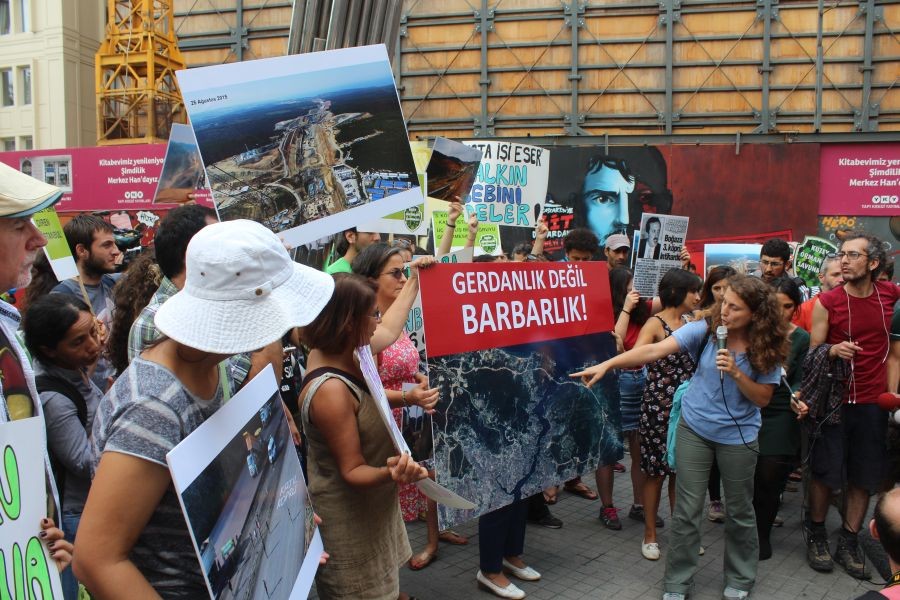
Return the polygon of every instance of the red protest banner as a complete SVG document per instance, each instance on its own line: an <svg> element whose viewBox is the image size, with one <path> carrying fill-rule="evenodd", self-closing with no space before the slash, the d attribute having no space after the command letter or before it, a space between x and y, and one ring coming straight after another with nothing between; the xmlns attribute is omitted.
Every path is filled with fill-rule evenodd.
<svg viewBox="0 0 900 600"><path fill-rule="evenodd" d="M607 267L603 262L553 263L518 262L514 263L482 263L437 265L419 272L427 355L431 357L572 337L613 330L614 325Z"/></svg>

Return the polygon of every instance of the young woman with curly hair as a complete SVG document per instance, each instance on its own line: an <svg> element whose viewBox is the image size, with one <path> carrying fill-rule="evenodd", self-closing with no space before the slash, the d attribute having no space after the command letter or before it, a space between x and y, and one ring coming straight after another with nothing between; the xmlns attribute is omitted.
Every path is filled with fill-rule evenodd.
<svg viewBox="0 0 900 600"><path fill-rule="evenodd" d="M726 547L724 562L725 585L723 598L739 600L747 597L755 581L758 558L758 543L755 516L752 504L754 474L758 451L757 437L761 422L760 409L767 406L780 380L781 366L788 353L787 328L773 290L759 278L737 275L730 279L722 301L713 306L710 319L689 323L660 342L639 347L572 375L590 387L612 369L642 365L685 349L697 358L697 369L682 399L682 411L676 434L676 498L664 584L664 600L683 600L691 589L697 568L703 505L711 463L716 459L720 468L728 512L725 531ZM728 330L724 349L718 351L715 332L720 325Z"/></svg>
<svg viewBox="0 0 900 600"><path fill-rule="evenodd" d="M132 263L113 289L113 297L115 308L113 313L106 353L117 374L122 373L128 366L128 342L129 332L132 324L150 300L159 287L162 275L152 252L145 251Z"/></svg>

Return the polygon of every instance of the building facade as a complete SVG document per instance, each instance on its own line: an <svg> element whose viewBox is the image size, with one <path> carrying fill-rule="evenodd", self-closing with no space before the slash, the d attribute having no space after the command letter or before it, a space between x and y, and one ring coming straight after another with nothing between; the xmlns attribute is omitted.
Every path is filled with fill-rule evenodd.
<svg viewBox="0 0 900 600"><path fill-rule="evenodd" d="M96 100L94 76L94 56L100 44L105 23L103 2L92 0L0 0L0 151L87 146L96 144Z"/></svg>

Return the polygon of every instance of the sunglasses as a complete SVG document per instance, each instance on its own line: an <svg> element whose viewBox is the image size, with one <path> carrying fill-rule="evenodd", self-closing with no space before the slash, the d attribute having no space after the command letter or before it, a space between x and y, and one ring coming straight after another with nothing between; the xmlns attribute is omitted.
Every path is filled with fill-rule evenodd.
<svg viewBox="0 0 900 600"><path fill-rule="evenodd" d="M397 268L381 273L381 276L389 275L399 281L403 278L409 278L409 270L408 266L403 268Z"/></svg>

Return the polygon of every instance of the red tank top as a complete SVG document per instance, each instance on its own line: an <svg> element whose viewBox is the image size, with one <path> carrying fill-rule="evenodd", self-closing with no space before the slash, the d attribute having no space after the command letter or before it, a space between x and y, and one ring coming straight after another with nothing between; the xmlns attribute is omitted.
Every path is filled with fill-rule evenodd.
<svg viewBox="0 0 900 600"><path fill-rule="evenodd" d="M887 391L886 358L889 347L889 334L894 305L900 296L897 285L887 282L875 282L873 291L867 298L857 298L848 294L842 286L818 295L819 301L829 314L829 327L826 343L835 344L850 340L862 348L852 362L852 380L845 397L844 402L875 403L879 394Z"/></svg>

